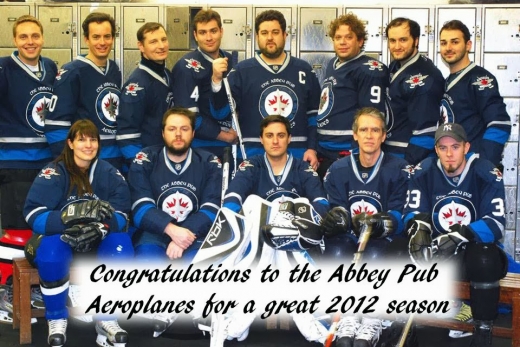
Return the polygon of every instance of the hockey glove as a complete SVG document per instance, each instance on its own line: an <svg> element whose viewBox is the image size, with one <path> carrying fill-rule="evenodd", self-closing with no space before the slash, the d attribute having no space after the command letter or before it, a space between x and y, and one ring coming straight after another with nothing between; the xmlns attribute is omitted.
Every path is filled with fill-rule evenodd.
<svg viewBox="0 0 520 347"><path fill-rule="evenodd" d="M383 238L394 232L394 226L393 221L389 215L389 214L385 212L381 212L370 216L369 222L372 224L372 232L370 236L372 238Z"/></svg>
<svg viewBox="0 0 520 347"><path fill-rule="evenodd" d="M79 224L65 230L60 239L70 245L76 252L88 252L97 247L101 241L105 238L108 233L108 227L102 223L96 222L86 224Z"/></svg>
<svg viewBox="0 0 520 347"><path fill-rule="evenodd" d="M107 218L111 218L115 210L108 202L100 200L89 200L85 201L72 203L61 213L61 219L64 224L69 227L77 224L95 222L100 222Z"/></svg>
<svg viewBox="0 0 520 347"><path fill-rule="evenodd" d="M371 219L372 215L367 214L363 212L364 213L357 214L352 217L352 233L356 235L355 236L359 238L362 229L362 225L367 225L371 224Z"/></svg>
<svg viewBox="0 0 520 347"><path fill-rule="evenodd" d="M347 233L349 231L350 223L350 214L344 207L338 206L331 209L324 218L322 222L322 226L325 237L329 238L335 236L339 234Z"/></svg>
<svg viewBox="0 0 520 347"><path fill-rule="evenodd" d="M428 223L429 215L426 219L426 214L420 214L413 218L408 225L407 233L409 238L409 253L412 261L419 266L428 265L432 258L432 239L431 235L432 233L431 224Z"/></svg>
<svg viewBox="0 0 520 347"><path fill-rule="evenodd" d="M450 227L450 232L439 236L433 240L432 251L435 257L441 258L448 259L457 254L464 246L468 242L474 240L475 236L472 230L466 225L455 224Z"/></svg>

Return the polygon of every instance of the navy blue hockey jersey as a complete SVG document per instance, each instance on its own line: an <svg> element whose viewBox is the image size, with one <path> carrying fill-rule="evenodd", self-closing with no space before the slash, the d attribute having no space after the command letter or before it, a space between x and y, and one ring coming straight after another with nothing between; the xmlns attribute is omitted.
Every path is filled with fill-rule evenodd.
<svg viewBox="0 0 520 347"><path fill-rule="evenodd" d="M39 72L32 72L18 57L18 52L16 51L10 56L0 58L0 94L4 96L0 102L0 168L15 169L40 169L53 158L43 131L45 119L48 113L52 95L52 88L57 71L56 64L51 60L40 56L39 65Z"/></svg>
<svg viewBox="0 0 520 347"><path fill-rule="evenodd" d="M391 216L396 227L395 233L401 233L403 229L402 214L406 199L406 193L412 166L402 159L382 152L370 172L361 172L358 167L357 162L359 154L357 149L353 154L338 160L332 164L324 178L324 186L327 193L331 208L341 206L348 210L354 216L361 213L374 214L381 212L386 212Z"/></svg>
<svg viewBox="0 0 520 347"><path fill-rule="evenodd" d="M455 74L450 75L447 80L441 111L442 122L454 122L463 126L468 136L468 140L471 144L470 150L480 154L480 158L487 159L497 166L500 162L505 143L508 139L511 131L511 122L504 103L499 91L497 80L493 75L483 68L472 63L468 67Z"/></svg>
<svg viewBox="0 0 520 347"><path fill-rule="evenodd" d="M249 195L254 194L270 202L277 201L285 201L282 199L293 199L301 197L307 198L319 214L324 216L329 208L329 204L327 200L320 180L318 175L308 163L289 154L287 162L283 171L280 175L275 175L267 158L266 154L255 156L243 161L239 166L235 176L229 185L224 198L224 206L236 212L240 210L243 203Z"/></svg>
<svg viewBox="0 0 520 347"><path fill-rule="evenodd" d="M429 155L433 154L434 142L434 136L439 120L438 114L444 87L444 79L441 73L431 60L420 54L418 54L398 69L399 62L395 61L390 64L390 84L388 96L392 114L389 120L387 138L385 142L385 152L404 157L411 164L416 164Z"/></svg>
<svg viewBox="0 0 520 347"><path fill-rule="evenodd" d="M103 200L109 202L116 211L111 218L104 221L111 231L125 231L127 219L130 208L130 193L127 183L117 169L104 160L96 160L91 163L88 174L93 193L78 197L75 189L69 193L70 183L70 176L62 161L57 163L52 162L45 166L36 178L28 194L24 209L24 215L28 224L35 233L44 235L61 234L67 227L61 222L61 213L69 204L86 200Z"/></svg>
<svg viewBox="0 0 520 347"><path fill-rule="evenodd" d="M483 159L479 159L477 154L469 154L467 158L467 163L461 175L453 177L446 176L439 160L434 158L427 158L414 168L408 191L407 204L405 208L405 223L413 217L414 213L428 213L432 215L432 220L435 233L434 237L441 233L445 233L450 231L449 227L456 223L469 226L477 236L477 241L484 242L495 242L502 238L505 226L505 191L501 173L490 161Z"/></svg>
<svg viewBox="0 0 520 347"><path fill-rule="evenodd" d="M355 112L362 107L375 107L386 115L386 91L389 84L387 67L382 63L367 56L363 52L354 58L348 61L340 63L337 57L330 60L326 69L326 75L322 87L317 122L318 143L319 147L329 151L337 152L351 149L358 146L354 144L352 126ZM326 154L325 150L319 152ZM329 159L335 160L337 156Z"/></svg>
<svg viewBox="0 0 520 347"><path fill-rule="evenodd" d="M152 146L144 149L136 155L129 172L128 177L131 191L133 219L136 227L151 233L162 234L169 223L187 228L201 239L207 234L215 218L219 208L221 196L222 166L218 158L211 153L198 149L189 149L187 157L182 163L174 163L168 158L166 146Z"/></svg>
<svg viewBox="0 0 520 347"><path fill-rule="evenodd" d="M123 163L122 155L116 143L116 123L119 105L121 82L121 73L114 61L108 59L107 66L103 69L97 66L90 60L82 56L78 56L76 60L66 64L59 70L55 80L53 95L54 103L46 119L44 130L53 154L56 158L62 151L69 128L78 119L89 119L97 126L101 139L101 147L100 158L107 160L119 169Z"/></svg>
<svg viewBox="0 0 520 347"><path fill-rule="evenodd" d="M236 68L229 73L228 78L233 97L236 103L240 126L248 158L252 156L264 153L259 137L261 119L271 115L282 115L288 119L291 125L292 140L289 146L289 151L298 158L302 158L304 153L308 149L317 149L316 118L319 106L320 88L318 80L315 73L307 62L287 54L285 61L281 66L276 65L270 66L261 59L260 55L256 54L254 58L247 59L237 64ZM221 93L226 88L222 87Z"/></svg>
<svg viewBox="0 0 520 347"><path fill-rule="evenodd" d="M231 117L229 113L229 108L227 104L227 98L219 103L212 100L212 90L211 83L213 58L203 52L198 47L198 49L188 53L181 58L174 66L172 70L173 80L173 89L175 104L183 107L188 108L197 113L195 133L195 138L192 143L192 147L201 147L221 156L223 147L229 146L229 144L216 139L222 129L227 130L231 128ZM219 57L228 57L228 73L232 67L231 54L220 50Z"/></svg>
<svg viewBox="0 0 520 347"><path fill-rule="evenodd" d="M129 162L134 159L136 154L145 147L163 144L162 131L162 119L164 114L173 104L173 94L171 90L171 74L165 67L143 58L138 66L129 77L122 89L120 98L119 115L117 122L117 142L125 159Z"/></svg>

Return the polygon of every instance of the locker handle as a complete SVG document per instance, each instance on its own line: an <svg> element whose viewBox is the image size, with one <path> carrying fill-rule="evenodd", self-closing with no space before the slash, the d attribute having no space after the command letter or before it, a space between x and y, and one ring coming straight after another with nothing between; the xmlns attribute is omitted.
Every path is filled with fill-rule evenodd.
<svg viewBox="0 0 520 347"><path fill-rule="evenodd" d="M18 19L16 17L8 17L8 22L14 22Z"/></svg>

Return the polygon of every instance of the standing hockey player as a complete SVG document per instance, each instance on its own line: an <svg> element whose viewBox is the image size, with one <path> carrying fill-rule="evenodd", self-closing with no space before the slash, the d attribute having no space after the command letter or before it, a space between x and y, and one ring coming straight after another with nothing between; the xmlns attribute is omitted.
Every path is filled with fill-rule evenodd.
<svg viewBox="0 0 520 347"><path fill-rule="evenodd" d="M388 47L393 60L389 67L390 75L390 84L388 96L391 109L390 125L385 143L385 152L402 157L414 166L428 156L433 154L434 141L433 139L439 118L438 114L444 86L444 79L441 73L430 59L418 53L420 30L418 23L410 19L404 18L396 18L391 21L386 28L386 34L388 38Z"/></svg>
<svg viewBox="0 0 520 347"><path fill-rule="evenodd" d="M108 161L118 169L122 169L123 159L116 142L116 120L118 113L121 83L121 73L116 63L108 58L112 48L116 29L114 19L108 14L96 12L91 12L82 23L84 39L89 49L87 56L78 56L76 60L66 64L59 70L54 87L54 93L49 115L46 119L44 131L54 156L58 156L64 145L68 130L73 122L79 119L89 119L97 126L101 136L101 145L100 158Z"/></svg>
<svg viewBox="0 0 520 347"><path fill-rule="evenodd" d="M245 146L247 157L265 153L257 134L262 119L270 115L282 115L289 120L291 127L292 139L289 150L293 156L309 162L313 169L317 170L318 164L316 148L316 117L319 105L320 86L315 73L307 62L297 58L291 57L289 53L284 51L285 42L287 35L285 18L281 12L274 10L268 10L259 14L255 20L255 30L259 51L254 57L240 62L228 75L229 83L239 117L239 122ZM215 59L213 66L213 91L226 94L222 85L223 74L227 69L228 62L226 58Z"/></svg>
<svg viewBox="0 0 520 347"><path fill-rule="evenodd" d="M63 346L66 342L66 334L68 311L66 306L69 288L69 269L75 252L86 252L96 250L99 259L105 261L133 259L133 247L129 236L124 232L127 222L127 216L130 211L130 194L127 184L119 171L107 162L97 158L100 138L96 125L88 120L79 120L72 125L67 136L66 143L61 155L42 169L36 178L28 194L24 209L24 215L35 234L27 244L25 251L27 259L38 269L42 294L46 309L45 313L49 329L48 342L50 346ZM104 347L115 344L125 345L128 338L127 332L120 328L116 320L109 316L100 316L96 324L97 346Z"/></svg>
<svg viewBox="0 0 520 347"><path fill-rule="evenodd" d="M337 159L347 154L355 145L351 128L355 112L362 107L374 107L386 113L386 91L389 84L387 67L380 62L368 56L362 51L368 36L364 24L356 15L351 13L341 16L330 23L329 30L329 36L333 42L336 57L328 63L321 93L320 106L317 117L318 153L320 164L318 172L322 178L331 164Z"/></svg>
<svg viewBox="0 0 520 347"><path fill-rule="evenodd" d="M360 234L361 224L368 224L372 226L370 238L364 252L364 259L381 259L393 257L388 249L393 237L403 231L402 210L406 200L406 194L409 178L410 167L405 160L385 153L381 147L386 138L386 126L384 114L376 108L368 107L356 111L352 127L354 139L360 146L352 154L333 163L325 176L324 184L332 209L325 217L322 223L325 235L325 253L327 261L342 262L352 259ZM344 347L356 345L375 346L381 334L382 329L381 320L373 317L364 317L361 323L356 317L348 315L340 319L336 335L338 339L336 346ZM352 231L355 236L348 234Z"/></svg>
<svg viewBox="0 0 520 347"><path fill-rule="evenodd" d="M421 264L446 260L456 262L459 266L461 278L470 282L470 304L474 322L474 335L470 347L485 347L492 346L492 324L498 313L499 291L499 280L505 276L508 268L508 260L505 253L496 243L502 238L505 221L505 192L501 173L490 161L479 158L477 154L469 154L470 146L466 133L461 125L454 123L440 125L435 135L435 149L439 159L427 158L414 168L409 187L404 221L407 225L410 255L415 262ZM433 253L433 260L428 256Z"/></svg>
<svg viewBox="0 0 520 347"><path fill-rule="evenodd" d="M10 56L0 58L0 92L3 96L0 105L0 193L2 197L0 203L1 225L3 232L0 242L0 284L7 284L5 302L0 294L0 322L13 322L8 315L12 310L10 300L11 296L12 258L24 257L23 248L32 233L23 216L23 208L27 194L33 181L43 166L52 159L51 151L43 133L44 123L52 96L52 88L57 71L56 63L40 55L44 42L42 25L34 16L24 15L17 19L13 26L13 38L16 49Z"/></svg>
<svg viewBox="0 0 520 347"><path fill-rule="evenodd" d="M120 115L117 120L117 142L125 159L128 168L136 154L144 147L162 144L161 129L161 122L163 114L173 105L173 100L171 88L171 75L165 64L169 50L168 39L164 27L160 23L148 22L139 28L137 32L137 44L141 54L141 60L139 65L131 74L122 89L119 110Z"/></svg>
<svg viewBox="0 0 520 347"><path fill-rule="evenodd" d="M228 106L226 98L220 109L211 102L212 93L211 89L212 65L215 59L224 58L228 63L227 68L224 73L228 73L232 69L231 54L220 49L221 42L224 31L219 13L212 9L198 11L193 20L193 35L198 45L197 49L183 56L175 65L172 70L174 99L177 106L188 108L197 114L197 118L195 130L195 138L192 144L193 148L202 148L211 152L220 157L223 155L223 148L237 141L237 132L232 129Z"/></svg>
<svg viewBox="0 0 520 347"><path fill-rule="evenodd" d="M444 24L440 31L440 52L443 60L449 65L450 74L446 80L446 87L441 109L442 113L442 123L458 123L467 131L472 152L479 153L481 158L490 160L497 167L500 163L505 143L508 139L511 131L511 122L504 103L499 91L497 80L490 72L481 67L476 65L469 60L469 55L472 45L468 28L460 20L453 20Z"/></svg>

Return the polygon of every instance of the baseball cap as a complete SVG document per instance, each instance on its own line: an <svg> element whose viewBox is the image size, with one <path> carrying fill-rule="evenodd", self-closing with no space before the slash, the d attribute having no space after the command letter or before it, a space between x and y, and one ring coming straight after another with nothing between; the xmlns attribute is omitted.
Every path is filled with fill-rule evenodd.
<svg viewBox="0 0 520 347"><path fill-rule="evenodd" d="M463 142L461 141L467 142L467 137L466 133L464 129L460 124L454 123L447 123L439 125L436 131L435 136L435 143L437 143L441 138L446 136L450 137L454 139L458 142Z"/></svg>

